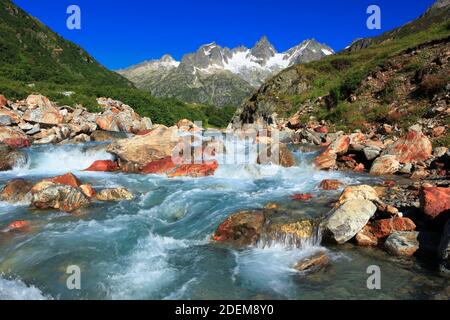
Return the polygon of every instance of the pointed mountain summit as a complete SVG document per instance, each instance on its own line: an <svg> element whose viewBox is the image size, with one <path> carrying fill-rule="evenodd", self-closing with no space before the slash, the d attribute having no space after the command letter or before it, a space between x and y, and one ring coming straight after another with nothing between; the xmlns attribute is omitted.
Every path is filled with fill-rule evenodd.
<svg viewBox="0 0 450 320"><path fill-rule="evenodd" d="M264 63L266 62L277 53L277 51L272 44L271 44L266 36L263 36L255 45L250 51L251 55L257 58L259 63L260 62Z"/></svg>
<svg viewBox="0 0 450 320"><path fill-rule="evenodd" d="M149 62L118 71L132 81L138 87L149 91L157 97L174 97L187 102L213 104L219 106L240 104L246 96L250 94L268 78L278 72L295 64L317 60L334 53L331 48L314 40L307 40L283 53L278 53L274 46L270 43L265 35L251 49L241 46L231 49L219 46L215 41L201 46L198 50L192 53L184 55L180 63L165 57L160 60Z"/></svg>

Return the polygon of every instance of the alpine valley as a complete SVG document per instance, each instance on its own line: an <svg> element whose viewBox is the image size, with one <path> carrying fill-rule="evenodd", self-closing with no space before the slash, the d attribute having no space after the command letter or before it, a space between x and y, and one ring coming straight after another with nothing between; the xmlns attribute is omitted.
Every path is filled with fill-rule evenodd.
<svg viewBox="0 0 450 320"><path fill-rule="evenodd" d="M55 8L22 0L0 0L0 299L155 300L282 300L427 299L450 300L450 0L421 2L413 20L376 36L352 41L357 32L339 40L349 46L339 52L310 39L280 54L265 36L252 48L224 48L214 43L202 46L197 52L185 55L179 63L168 55L114 73L79 46L63 38L14 3L51 12ZM236 314L271 315L270 304L229 304L222 309L197 305L181 302L171 315L199 318L221 313ZM124 14L112 23L131 32L128 22L138 13L133 8L131 17ZM115 13L124 8L121 1L107 2ZM310 28L311 36L324 36L327 30ZM95 16L96 22L111 21L111 15ZM158 6L157 2L138 1L142 6ZM98 8L100 0L88 2Z"/></svg>
<svg viewBox="0 0 450 320"><path fill-rule="evenodd" d="M214 42L202 46L194 53L185 55L180 62L175 60L169 55L165 55L159 60L146 61L117 72L132 81L137 87L148 91L156 97L173 97L186 102L223 106L230 105L237 106L267 79L282 70L296 64L305 63L318 60L325 56L334 54L333 49L312 39L304 41L298 45L282 53L278 52L264 35L251 50L243 46L232 49L222 47Z"/></svg>

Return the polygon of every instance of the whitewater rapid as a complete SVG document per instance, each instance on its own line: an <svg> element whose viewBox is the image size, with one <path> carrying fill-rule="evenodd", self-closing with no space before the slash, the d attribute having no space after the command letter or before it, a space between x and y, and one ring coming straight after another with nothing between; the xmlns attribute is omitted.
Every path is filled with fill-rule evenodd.
<svg viewBox="0 0 450 320"><path fill-rule="evenodd" d="M34 228L28 233L0 234L0 299L242 299L275 298L297 299L309 296L321 286L320 282L303 284L299 280L300 274L291 268L298 260L319 250L326 250L338 269L348 270L343 273L335 272L335 280L326 279L324 285L349 283L347 272L353 272L353 280L366 277L365 269L358 269L355 260L365 260L351 252L344 253L324 248L314 241L301 248L288 248L282 243L273 243L269 246L236 250L210 244L210 235L228 215L241 210L262 208L270 202L291 203L289 196L296 193L312 193L319 197L330 197L334 192L325 194L316 186L324 179L333 178L352 184L374 179L370 176L316 171L310 164L317 152L295 151L297 165L289 169L273 165L241 164L220 165L214 176L202 178L181 178L169 179L162 175L145 175L114 173L95 173L82 171L94 161L112 158L101 144L65 146L33 146L28 151L28 161L11 171L0 173L0 186L16 176L37 182L41 178L72 172L84 182L91 183L95 189L120 186L129 189L135 196L134 201L113 203L95 203L75 216L58 211L38 212L30 211L27 205L12 205L0 203L0 229L14 220L29 220ZM67 276L65 272L67 265L79 265L82 272L82 290L68 291L65 281ZM306 206L299 204L297 210L304 210L311 214L321 214L330 209L325 206ZM343 290L325 289L324 297L335 295ZM343 295L353 296L350 290Z"/></svg>

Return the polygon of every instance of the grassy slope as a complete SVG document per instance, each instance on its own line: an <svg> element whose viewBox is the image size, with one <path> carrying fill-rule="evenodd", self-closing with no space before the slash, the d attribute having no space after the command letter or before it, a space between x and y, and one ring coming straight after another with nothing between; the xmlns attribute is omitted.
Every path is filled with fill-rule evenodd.
<svg viewBox="0 0 450 320"><path fill-rule="evenodd" d="M149 116L156 123L171 125L183 118L202 121L207 125L218 127L223 127L227 125L234 111L229 108L222 110L213 107L187 104L171 99L156 99L149 94L135 88L130 82L120 75L105 68L80 47L64 39L37 20L16 6L9 0L0 0L0 94L4 94L9 100L22 99L32 93L40 93L47 96L57 103L69 105L82 104L92 111L96 110L96 97L105 96L120 100L130 105L142 115ZM71 91L75 93L69 97L61 93Z"/></svg>
<svg viewBox="0 0 450 320"><path fill-rule="evenodd" d="M280 117L289 117L307 104L317 98L329 95L335 103L335 108L328 108L321 105L316 105L313 115L320 120L330 120L342 129L354 129L355 122L368 121L377 116L361 110L351 110L352 106L347 105L347 98L353 93L358 93L360 83L371 73L381 68L393 58L408 49L439 39L448 39L450 32L449 12L448 7L444 10L427 12L427 14L413 22L372 40L372 44L367 48L350 52L345 51L318 61L294 66L282 72L266 82L256 95L243 107L244 114L251 114L255 107L270 104L274 109L269 109L269 113L276 111ZM305 117L302 122L308 122Z"/></svg>

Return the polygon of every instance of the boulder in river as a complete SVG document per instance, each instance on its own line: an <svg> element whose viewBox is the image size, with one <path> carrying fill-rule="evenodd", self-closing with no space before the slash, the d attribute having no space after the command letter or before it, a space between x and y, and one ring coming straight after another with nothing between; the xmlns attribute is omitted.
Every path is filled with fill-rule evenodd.
<svg viewBox="0 0 450 320"><path fill-rule="evenodd" d="M32 189L32 204L35 208L42 209L57 209L66 212L72 212L90 203L89 199L79 190L69 185L57 184L50 181L45 181L40 184L39 188Z"/></svg>
<svg viewBox="0 0 450 320"><path fill-rule="evenodd" d="M420 202L422 211L430 218L435 218L444 212L450 210L450 188L436 187L422 187L420 194Z"/></svg>
<svg viewBox="0 0 450 320"><path fill-rule="evenodd" d="M328 256L323 252L320 252L305 258L296 263L293 268L301 272L313 272L318 271L326 267L330 264L330 260Z"/></svg>
<svg viewBox="0 0 450 320"><path fill-rule="evenodd" d="M223 222L219 226L213 235L213 241L227 243L238 246L244 246L255 245L259 240L264 227L265 219L265 214L261 211L243 211L230 216Z"/></svg>
<svg viewBox="0 0 450 320"><path fill-rule="evenodd" d="M295 165L295 160L293 154L289 149L286 144L280 142L276 143L271 143L267 144L261 143L260 146L261 150L258 155L257 164L268 164L270 163L277 164L284 167L291 167Z"/></svg>
<svg viewBox="0 0 450 320"><path fill-rule="evenodd" d="M339 244L342 244L353 238L358 232L362 230L375 213L378 208L370 201L362 199L353 199L347 201L330 212L328 217L324 223L325 236L331 240Z"/></svg>
<svg viewBox="0 0 450 320"><path fill-rule="evenodd" d="M108 188L110 189L105 189L96 194L96 199L100 201L116 201L129 200L133 200L134 196L131 192L124 188Z"/></svg>
<svg viewBox="0 0 450 320"><path fill-rule="evenodd" d="M31 182L18 178L20 179L14 179L8 182L5 186L0 193L0 200L3 201L14 204L18 203L31 202L31 194L30 192L33 185Z"/></svg>
<svg viewBox="0 0 450 320"><path fill-rule="evenodd" d="M107 151L118 157L122 162L135 164L142 167L156 160L158 160L173 156L174 150L180 141L177 127L173 127L169 128L161 126L151 131L149 134L141 136L135 136L131 138L114 141L108 148Z"/></svg>
<svg viewBox="0 0 450 320"><path fill-rule="evenodd" d="M214 174L218 167L218 163L215 161L211 162L207 162L199 164L185 164L178 166L172 171L167 174L170 178L177 177L186 177L184 176L193 177L204 177L214 175Z"/></svg>
<svg viewBox="0 0 450 320"><path fill-rule="evenodd" d="M61 184L71 186L75 188L79 188L82 184L78 178L74 175L72 173L68 173L63 175L47 179L44 180L49 181L56 184Z"/></svg>
<svg viewBox="0 0 450 320"><path fill-rule="evenodd" d="M343 183L338 180L330 179L325 179L320 183L319 188L323 190L336 190L340 188L343 184Z"/></svg>
<svg viewBox="0 0 450 320"><path fill-rule="evenodd" d="M96 193L96 192L93 188L91 184L84 184L80 186L80 190L89 198L91 198L95 197Z"/></svg>
<svg viewBox="0 0 450 320"><path fill-rule="evenodd" d="M356 236L356 241L360 246L377 245L379 239L384 239L390 235L394 232L399 231L414 231L416 227L415 223L411 219L404 217L395 217L393 218L376 220L366 225Z"/></svg>
<svg viewBox="0 0 450 320"><path fill-rule="evenodd" d="M399 231L391 234L387 239L385 243L385 247L389 253L398 256L411 256L415 254L419 249L419 239L418 241L419 232L413 231L407 232L403 231Z"/></svg>
<svg viewBox="0 0 450 320"><path fill-rule="evenodd" d="M6 145L0 144L0 171L7 171L11 170L16 166L21 164L25 164L27 161L27 155L23 152L19 150L10 147Z"/></svg>
<svg viewBox="0 0 450 320"><path fill-rule="evenodd" d="M94 162L86 169L83 171L102 172L111 172L115 171L119 169L119 167L117 163L111 160L98 160Z"/></svg>

